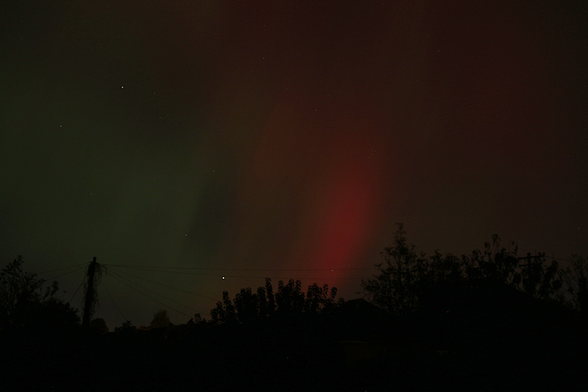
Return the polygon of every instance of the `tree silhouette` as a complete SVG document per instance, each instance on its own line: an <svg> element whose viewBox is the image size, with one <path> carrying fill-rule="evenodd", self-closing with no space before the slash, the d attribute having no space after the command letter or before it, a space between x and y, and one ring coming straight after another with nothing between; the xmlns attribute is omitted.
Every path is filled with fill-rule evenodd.
<svg viewBox="0 0 588 392"><path fill-rule="evenodd" d="M49 286L44 288L45 280L38 278L36 274L24 271L22 267L24 262L23 257L19 256L0 271L0 330L15 328L41 327L46 328L55 328L77 324L79 320L77 313L69 304L55 298L55 294L58 290L58 285L55 281Z"/></svg>
<svg viewBox="0 0 588 392"><path fill-rule="evenodd" d="M576 255L574 255L572 259L572 268L565 271L564 280L564 288L565 286L564 297L568 300L569 306L575 309L585 316L588 314L588 264L584 258Z"/></svg>
<svg viewBox="0 0 588 392"><path fill-rule="evenodd" d="M322 313L329 312L343 304L342 298L336 302L335 299L338 291L336 287L332 287L329 291L329 285L325 283L322 287L315 283L314 283L308 287L304 307L304 311L307 313Z"/></svg>
<svg viewBox="0 0 588 392"><path fill-rule="evenodd" d="M137 328L132 324L133 323L129 320L123 322L121 326L117 327L115 327L114 332L120 334L127 335L131 334L135 332Z"/></svg>
<svg viewBox="0 0 588 392"><path fill-rule="evenodd" d="M149 326L153 329L162 328L166 328L170 326L170 320L166 310L159 310L159 311L155 313L152 320Z"/></svg>
<svg viewBox="0 0 588 392"><path fill-rule="evenodd" d="M278 290L274 293L270 278L266 278L265 287L259 287L255 293L250 287L239 290L232 302L227 291L223 292L223 300L218 302L215 308L210 311L212 324L231 323L247 323L275 315L297 314L304 313L322 313L331 311L343 303L343 299L335 300L337 292L336 286L330 289L328 285L320 287L315 283L309 286L307 292L302 291L301 281L290 279L286 284L283 280L278 281Z"/></svg>
<svg viewBox="0 0 588 392"><path fill-rule="evenodd" d="M413 312L418 307L418 292L422 289L416 286L424 283L423 279L429 274L429 268L423 255L417 254L415 245L407 243L406 234L402 224L398 224L398 229L394 236L394 246L386 248L382 255L384 262L376 265L379 269L379 273L372 279L362 281L362 287L371 302L381 307L392 314L403 314Z"/></svg>
<svg viewBox="0 0 588 392"><path fill-rule="evenodd" d="M277 311L281 313L297 313L303 311L304 301L304 294L301 289L301 281L290 279L286 285L282 280L278 281L278 290L276 294Z"/></svg>
<svg viewBox="0 0 588 392"><path fill-rule="evenodd" d="M541 253L535 256L517 257L517 246L512 253L500 247L500 238L496 235L492 235L492 243L486 242L483 251L475 250L469 255L462 256L462 261L465 267L465 276L469 279L489 279L503 283L527 294L533 298L565 302L563 286L569 271L561 269L555 260L548 264L545 259L545 254Z"/></svg>
<svg viewBox="0 0 588 392"><path fill-rule="evenodd" d="M526 294L533 299L550 300L565 303L567 289L563 286L570 271L561 269L556 261L547 264L544 254L517 258L517 246L512 253L500 246L500 238L496 235L492 235L492 242L485 242L483 250L474 250L471 254L458 257L436 251L432 256L428 257L423 253L418 253L414 244L409 244L402 224L398 224L398 229L394 236L394 246L386 248L382 255L385 261L376 265L380 270L372 279L362 280L362 287L365 294L371 302L393 314L399 315L412 313L421 307L424 299L435 296L438 290L446 290L449 286L462 289L479 287L480 282L490 282L494 285L506 285ZM581 291L583 279L579 277L577 292Z"/></svg>
<svg viewBox="0 0 588 392"><path fill-rule="evenodd" d="M94 318L89 324L90 329L94 330L102 334L110 332L109 331L109 329L104 319L102 318Z"/></svg>
<svg viewBox="0 0 588 392"><path fill-rule="evenodd" d="M267 296L267 305L268 315L273 315L276 307L275 298L272 285L271 284L271 279L266 277L265 282L265 289Z"/></svg>

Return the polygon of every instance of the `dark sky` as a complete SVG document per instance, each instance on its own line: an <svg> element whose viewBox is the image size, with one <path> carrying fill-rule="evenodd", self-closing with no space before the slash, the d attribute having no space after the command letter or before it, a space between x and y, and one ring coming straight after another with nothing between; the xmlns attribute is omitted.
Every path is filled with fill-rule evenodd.
<svg viewBox="0 0 588 392"><path fill-rule="evenodd" d="M580 1L134 1L66 1L3 1L0 12L0 253L2 265L23 254L28 269L39 272L86 263L95 255L100 263L111 266L100 287L101 307L96 316L105 318L111 329L129 319L136 325L147 324L162 302L190 316L196 312L207 315L223 291L263 285L263 277L303 279L303 286L313 283L336 285L346 299L357 297L361 278L371 275L367 268L380 261L379 252L391 242L396 222L403 222L410 238L421 250L461 254L482 246L494 234L518 242L521 251L542 251L560 258L588 254L588 130L588 3ZM82 270L68 269L42 275L59 276L65 299L71 299L82 278ZM187 268L176 273L126 269L117 265ZM172 322L186 322L187 316L169 309ZM71 303L80 307L80 292Z"/></svg>

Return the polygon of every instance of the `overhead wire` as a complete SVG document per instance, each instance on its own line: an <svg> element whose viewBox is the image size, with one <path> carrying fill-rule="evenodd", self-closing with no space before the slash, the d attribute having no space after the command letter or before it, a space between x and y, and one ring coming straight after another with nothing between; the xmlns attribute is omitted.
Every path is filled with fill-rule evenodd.
<svg viewBox="0 0 588 392"><path fill-rule="evenodd" d="M141 269L152 269L156 270L165 269L190 270L217 271L259 271L257 272L266 271L282 272L289 271L330 271L373 270L378 268L376 267L350 268L222 268L200 267L191 267L149 266L130 265L118 264L108 264L108 266Z"/></svg>
<svg viewBox="0 0 588 392"><path fill-rule="evenodd" d="M123 277L121 277L115 274L109 274L111 277L127 287L135 291L151 300L160 304L168 308L188 317L190 317L190 316L183 312L175 308L156 299L132 286L131 284L126 283L120 279L118 279ZM119 278L115 277L118 276Z"/></svg>
<svg viewBox="0 0 588 392"><path fill-rule="evenodd" d="M136 288L132 286L133 284L140 287L144 290L151 292L172 302L180 304L182 306L186 307L186 306L174 300L157 293L140 285L135 282L130 281L129 279L122 276L116 273L109 271L107 274L124 285L152 300L164 306L177 312L188 317L192 317L191 316L179 310L175 309L175 308L156 299L142 292ZM121 279L125 280L130 283L124 283ZM194 311L191 307L190 309Z"/></svg>
<svg viewBox="0 0 588 392"><path fill-rule="evenodd" d="M37 273L38 275L42 275L48 273L62 270L71 268L84 266L88 264L87 263L83 263L83 264L70 265L70 266L63 267L49 270L47 270Z"/></svg>
<svg viewBox="0 0 588 392"><path fill-rule="evenodd" d="M77 272L84 269L85 267L86 266L81 266L71 271L60 274L47 279L45 280L48 281L53 281L53 280L64 276L72 273Z"/></svg>
<svg viewBox="0 0 588 392"><path fill-rule="evenodd" d="M189 291L181 289L180 288L168 285L155 281L148 279L123 271L117 270L115 269L116 272L122 273L135 278L140 279L147 282L157 284L167 288L174 289L174 290L193 295L204 298L210 300L215 301L219 300L210 297L204 296L204 295Z"/></svg>
<svg viewBox="0 0 588 392"><path fill-rule="evenodd" d="M143 271L156 272L162 272L176 274L212 277L225 277L247 279L264 279L268 277L275 279L288 280L288 279L301 280L360 280L370 278L368 277L358 277L338 276L340 277L328 276L319 277L313 276L300 277L286 276L247 276L239 275L215 274L169 270L164 269L167 267L130 267L132 268L139 269ZM259 271L257 272L266 271L289 271L287 270L276 270L268 269L270 270L238 269L222 269L209 269L207 270L228 271ZM340 271L345 269L336 269L319 269L322 271ZM117 265L107 265L110 267L116 266L120 268L125 266ZM314 271L310 269L301 269L297 271Z"/></svg>
<svg viewBox="0 0 588 392"><path fill-rule="evenodd" d="M185 313L157 299L138 289L137 287L156 296L194 311L190 307L158 293L128 278L142 280L146 282L213 301L217 301L217 299L145 278L124 270L129 269L136 273L141 272L163 272L177 274L218 278L247 279L258 279L262 280L268 277L275 279L320 280L365 279L360 277L286 277L264 276L244 276L240 274L222 274L222 272L305 272L328 271L362 271L375 269L375 267L367 268L270 268L266 269L260 268L226 268L192 267L146 266L118 264L101 264L106 267L117 267L112 271L106 272L115 280L148 298L180 314L191 317ZM47 270L39 274L45 274L60 271L66 271L46 280L53 280L83 270L88 264L83 263ZM116 309L124 319L128 320L124 315L105 285L104 288ZM70 303L75 299L85 280L85 275L70 299ZM201 273L216 271L219 273Z"/></svg>
<svg viewBox="0 0 588 392"><path fill-rule="evenodd" d="M141 288L142 289L147 291L158 296L182 306L186 306L185 305L172 299L161 294L142 285L129 279L129 278L122 275L120 274L122 273L128 276L130 275L124 273L120 271L113 272L113 274L119 278L123 279L131 284L135 285Z"/></svg>
<svg viewBox="0 0 588 392"><path fill-rule="evenodd" d="M354 280L369 279L366 277L337 277L333 276L329 277L308 277L286 276L253 276L231 275L221 275L220 277L223 278L251 279L256 279L263 280L266 278L270 278L280 280L298 280L302 281L314 280L316 281L321 280ZM189 275L192 275L215 277L219 277L219 275L199 274L194 273Z"/></svg>
<svg viewBox="0 0 588 392"><path fill-rule="evenodd" d="M256 272L288 272L349 271L363 271L376 270L377 266L360 268L228 268L194 267L149 266L141 265L119 264L101 264L107 267L114 267L115 272L106 272L115 280L148 298L176 312L188 317L189 315L133 287L135 285L146 291L194 311L190 307L162 295L133 281L128 278L138 279L150 283L217 302L217 299L145 278L124 270L125 269L135 272L152 272L177 274L218 278L247 279L258 279L262 280L268 277L275 279L314 280L338 280L369 279L362 277L350 277L346 276L338 277L330 276L316 277L287 277L265 276L246 276L237 273ZM83 263L42 271L38 275L46 274L59 271L67 271L45 280L49 281L83 270L89 263ZM108 289L104 286L106 292L115 307L122 317L128 321L114 300ZM545 258L561 261L570 262L575 260L544 255ZM69 301L74 300L85 280L85 275ZM226 271L232 274L221 274ZM127 280L127 284L120 279Z"/></svg>
<svg viewBox="0 0 588 392"><path fill-rule="evenodd" d="M560 261L572 262L577 261L572 259L567 259L551 256L546 255L543 257L547 258ZM578 255L578 260L581 259L580 255L579 257Z"/></svg>
<svg viewBox="0 0 588 392"><path fill-rule="evenodd" d="M69 302L72 303L76 295L80 289L83 285L85 280L85 276L83 276L79 286L78 286L76 290L72 296Z"/></svg>
<svg viewBox="0 0 588 392"><path fill-rule="evenodd" d="M123 318L124 320L128 322L129 321L124 315L114 300L107 288L105 284L103 284L103 287L111 301L112 302L116 309Z"/></svg>

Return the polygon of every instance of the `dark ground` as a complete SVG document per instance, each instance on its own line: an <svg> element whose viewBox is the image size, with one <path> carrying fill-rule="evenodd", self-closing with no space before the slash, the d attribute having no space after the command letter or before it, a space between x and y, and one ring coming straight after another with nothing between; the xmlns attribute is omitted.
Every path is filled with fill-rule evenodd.
<svg viewBox="0 0 588 392"><path fill-rule="evenodd" d="M2 369L4 390L11 391L336 391L413 391L448 390L488 391L505 390L561 390L579 386L588 387L585 374L587 341L585 318L558 305L518 298L499 299L495 295L470 293L461 301L451 301L451 307L434 306L408 316L391 318L360 301L349 301L345 308L328 315L308 314L277 316L243 325L184 325L149 331L140 330L102 334L80 330L43 332L29 331L2 335Z"/></svg>

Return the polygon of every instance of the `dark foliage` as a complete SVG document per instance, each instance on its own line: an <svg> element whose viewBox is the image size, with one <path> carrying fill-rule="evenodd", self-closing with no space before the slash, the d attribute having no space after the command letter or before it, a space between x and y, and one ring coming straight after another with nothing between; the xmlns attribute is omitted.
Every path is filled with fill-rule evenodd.
<svg viewBox="0 0 588 392"><path fill-rule="evenodd" d="M513 253L500 246L500 238L494 235L491 242L486 242L483 250L475 250L469 255L464 255L460 258L450 254L442 254L437 251L430 257L417 252L415 245L408 243L403 226L400 224L394 238L394 246L386 248L382 255L385 261L377 265L379 272L373 278L362 282L363 289L367 297L375 304L395 315L409 314L420 309L427 297L434 296L436 291L452 287L471 288L483 282L491 282L511 287L535 299L555 301L569 306L571 299L568 294L574 292L574 285L564 285L570 275L570 271L561 269L556 261L547 264L544 253L534 256L518 257L515 244ZM580 283L576 292L585 292L585 278Z"/></svg>
<svg viewBox="0 0 588 392"><path fill-rule="evenodd" d="M304 292L298 280L280 281L275 291L270 280L256 290L242 288L232 300L227 292L211 312L212 320L207 322L198 314L185 325L171 325L164 311L155 313L152 329L136 328L129 320L107 334L104 320L94 319L89 329L82 329L67 311L68 305L55 300L34 275L22 272L22 261L3 271L3 282L27 282L24 290L4 290L17 296L26 314L35 315L37 322L15 316L19 312L3 310L21 325L0 332L2 385L5 390L32 391L52 390L69 391L167 391L186 390L209 391L386 391L557 390L586 387L584 355L588 346L585 318L578 312L580 299L573 300L573 294L585 293L586 269L577 267L574 275L562 272L557 265L545 263L542 258L520 258L499 248L497 237L482 250L460 258L437 253L430 257L418 254L400 228L394 247L386 249L380 274L363 287L389 291L370 292L373 304L364 299L336 300L337 289L312 284ZM29 325L49 325L53 328L29 329Z"/></svg>
<svg viewBox="0 0 588 392"><path fill-rule="evenodd" d="M23 260L20 256L0 271L0 348L0 367L4 375L1 382L4 390L48 390L57 379L64 379L67 369L75 369L79 360L76 346L78 339L79 318L76 310L66 303L53 297L58 290L57 281L45 288L45 282L34 274L23 270Z"/></svg>
<svg viewBox="0 0 588 392"><path fill-rule="evenodd" d="M65 328L74 326L80 321L76 311L69 304L55 298L54 296L58 291L58 282L53 282L50 286L44 287L45 281L33 273L23 271L23 257L19 256L0 271L0 331L8 331L21 329L42 331L55 330L61 330Z"/></svg>
<svg viewBox="0 0 588 392"><path fill-rule="evenodd" d="M280 280L278 284L278 289L274 295L271 279L267 278L265 287L259 287L255 293L251 288L242 288L231 301L228 292L223 292L223 301L217 302L217 307L211 310L211 322L215 324L226 323L248 323L274 315L289 315L303 313L327 313L344 303L343 299L335 300L337 293L337 287L329 289L328 285L319 286L315 283L309 286L305 294L302 290L301 281L291 279L286 283Z"/></svg>

